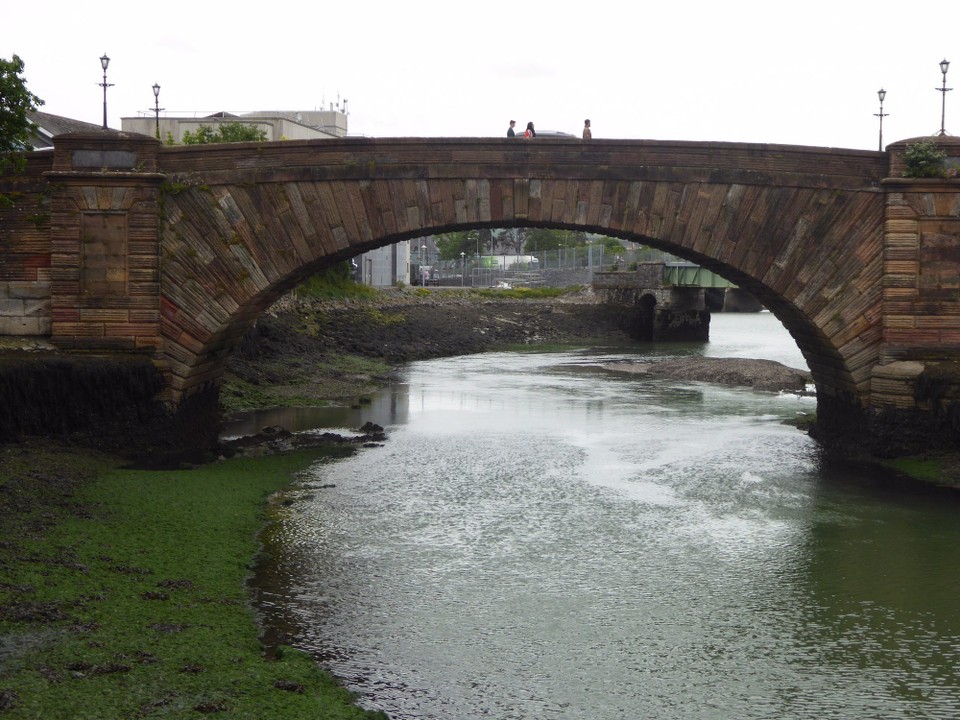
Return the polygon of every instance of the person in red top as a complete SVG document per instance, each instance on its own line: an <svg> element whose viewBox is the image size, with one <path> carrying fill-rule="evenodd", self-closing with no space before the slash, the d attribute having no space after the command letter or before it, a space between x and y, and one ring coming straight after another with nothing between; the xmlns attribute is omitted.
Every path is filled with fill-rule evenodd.
<svg viewBox="0 0 960 720"><path fill-rule="evenodd" d="M536 137L536 133L534 128L534 124L532 121L527 123L526 129L524 133L524 139L530 139Z"/></svg>

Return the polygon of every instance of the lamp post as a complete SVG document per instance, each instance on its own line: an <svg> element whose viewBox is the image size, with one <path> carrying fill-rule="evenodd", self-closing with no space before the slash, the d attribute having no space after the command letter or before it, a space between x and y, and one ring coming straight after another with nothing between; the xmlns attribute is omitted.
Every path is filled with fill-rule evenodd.
<svg viewBox="0 0 960 720"><path fill-rule="evenodd" d="M154 83L152 88L155 99L155 105L154 109L156 125L155 133L158 140L160 139L159 118L159 112L164 109L159 108L158 102L160 87L158 83Z"/></svg>
<svg viewBox="0 0 960 720"><path fill-rule="evenodd" d="M942 107L941 128L939 133L940 137L946 135L945 126L945 100L946 92L952 90L952 88L946 88L946 77L950 62L945 59L939 63L943 78L943 83L941 88L934 88L942 93Z"/></svg>
<svg viewBox="0 0 960 720"><path fill-rule="evenodd" d="M426 275L425 271L424 264L425 253L427 248L425 244L420 245L420 272L421 286L426 286Z"/></svg>
<svg viewBox="0 0 960 720"><path fill-rule="evenodd" d="M888 115L883 112L883 103L885 98L886 92L884 89L879 89L878 94L880 105L880 112L873 114L879 118L879 141L878 150L883 151L883 146L882 135L883 137L882 126L883 118Z"/></svg>
<svg viewBox="0 0 960 720"><path fill-rule="evenodd" d="M465 269L465 252L461 251L460 253L461 261L461 287L465 286L464 285Z"/></svg>
<svg viewBox="0 0 960 720"><path fill-rule="evenodd" d="M99 58L100 60L103 72L103 80L101 84L103 91L103 129L107 129L107 101L106 96L108 87L112 86L114 84L107 83L107 76L106 72L110 61L110 58L105 54Z"/></svg>

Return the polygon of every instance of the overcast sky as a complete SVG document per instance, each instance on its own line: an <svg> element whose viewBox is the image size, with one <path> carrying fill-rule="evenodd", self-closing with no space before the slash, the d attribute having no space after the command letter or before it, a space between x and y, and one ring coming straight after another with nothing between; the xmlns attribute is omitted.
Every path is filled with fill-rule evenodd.
<svg viewBox="0 0 960 720"><path fill-rule="evenodd" d="M161 84L160 105L169 114L324 109L346 98L350 135L385 137L503 136L509 119L579 135L585 118L590 117L595 138L732 141L875 149L879 140L878 89L885 88L883 143L939 133L941 121L941 59L956 61L947 76L946 113L946 132L960 136L960 1L808 0L801 2L742 0L520 2L444 0L248 3L208 0L147 3L107 0L87 5L51 0L40 5L21 2L5 4L0 30L3 57L21 56L28 88L45 101L43 111L100 124L103 110L101 55L109 55L108 125L120 129L120 118L153 111L152 83Z"/></svg>

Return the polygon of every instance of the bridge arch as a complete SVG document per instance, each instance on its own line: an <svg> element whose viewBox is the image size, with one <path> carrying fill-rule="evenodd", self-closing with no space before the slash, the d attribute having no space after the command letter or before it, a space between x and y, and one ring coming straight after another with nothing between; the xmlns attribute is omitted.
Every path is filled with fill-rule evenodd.
<svg viewBox="0 0 960 720"><path fill-rule="evenodd" d="M887 171L887 156L876 152L729 143L549 140L530 141L459 139L342 140L161 148L157 162L166 176L161 202L160 258L161 329L174 392L184 397L218 380L230 352L259 314L315 270L371 249L419 236L461 229L525 226L579 229L649 244L709 268L755 295L791 332L811 368L820 395L856 404L866 403L882 340L884 196L879 183Z"/></svg>

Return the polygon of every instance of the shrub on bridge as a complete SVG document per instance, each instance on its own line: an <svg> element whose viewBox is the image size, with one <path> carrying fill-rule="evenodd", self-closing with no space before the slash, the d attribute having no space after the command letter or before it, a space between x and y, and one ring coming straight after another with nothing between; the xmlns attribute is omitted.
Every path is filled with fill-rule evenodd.
<svg viewBox="0 0 960 720"><path fill-rule="evenodd" d="M933 178L946 177L947 173L944 164L947 154L932 141L926 140L908 145L903 155L906 167L902 176L912 178Z"/></svg>

